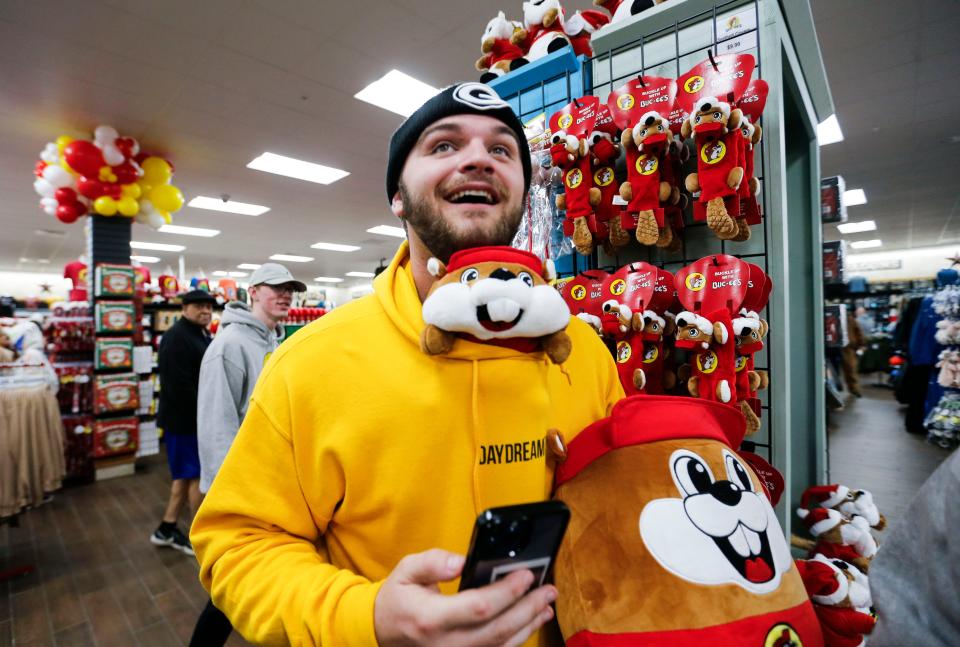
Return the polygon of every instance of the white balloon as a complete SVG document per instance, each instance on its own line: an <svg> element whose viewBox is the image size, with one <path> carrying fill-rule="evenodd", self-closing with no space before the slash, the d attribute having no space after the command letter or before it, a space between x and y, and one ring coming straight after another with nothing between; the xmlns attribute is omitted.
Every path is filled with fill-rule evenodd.
<svg viewBox="0 0 960 647"><path fill-rule="evenodd" d="M135 221L142 224L149 224L149 216L141 210L141 211L134 216Z"/></svg>
<svg viewBox="0 0 960 647"><path fill-rule="evenodd" d="M148 217L148 222L149 226L155 229L159 229L165 224L165 220L163 216L158 213L151 213Z"/></svg>
<svg viewBox="0 0 960 647"><path fill-rule="evenodd" d="M123 153L112 143L107 144L102 147L102 151L104 159L108 165L113 166L121 164L125 159Z"/></svg>
<svg viewBox="0 0 960 647"><path fill-rule="evenodd" d="M46 208L52 205L55 209L58 205L58 201L54 198L49 198L43 197L45 198L41 198L40 203L43 208Z"/></svg>
<svg viewBox="0 0 960 647"><path fill-rule="evenodd" d="M35 190L41 197L48 198L53 198L57 188L55 187L43 178L39 178L34 182L33 186Z"/></svg>
<svg viewBox="0 0 960 647"><path fill-rule="evenodd" d="M140 206L139 213L149 215L158 213L156 209L152 203L149 199L143 199L139 202Z"/></svg>
<svg viewBox="0 0 960 647"><path fill-rule="evenodd" d="M56 188L60 188L73 185L74 181L74 177L59 165L48 165L43 172L43 178Z"/></svg>
<svg viewBox="0 0 960 647"><path fill-rule="evenodd" d="M43 161L49 164L55 164L59 162L59 151L57 145L51 142L46 144L45 148L41 152L39 156Z"/></svg>
<svg viewBox="0 0 960 647"><path fill-rule="evenodd" d="M56 214L57 207L56 205L52 206L43 206L43 210L47 215L51 216L55 216Z"/></svg>
<svg viewBox="0 0 960 647"><path fill-rule="evenodd" d="M101 148L108 144L112 144L119 135L116 129L102 124L95 129L94 134L95 143Z"/></svg>

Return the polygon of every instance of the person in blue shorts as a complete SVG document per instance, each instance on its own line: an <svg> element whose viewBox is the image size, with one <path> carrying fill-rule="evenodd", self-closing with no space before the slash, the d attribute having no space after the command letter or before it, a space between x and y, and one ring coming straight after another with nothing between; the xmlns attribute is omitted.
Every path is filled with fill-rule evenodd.
<svg viewBox="0 0 960 647"><path fill-rule="evenodd" d="M163 429L172 481L171 493L162 521L150 538L151 544L173 548L189 555L194 554L190 541L176 525L182 509L187 500L194 514L202 499L199 487L201 471L197 435L197 399L200 369L203 356L211 341L211 336L207 329L216 300L207 291L195 290L182 296L182 317L162 336L158 352L158 370L160 381L158 424Z"/></svg>

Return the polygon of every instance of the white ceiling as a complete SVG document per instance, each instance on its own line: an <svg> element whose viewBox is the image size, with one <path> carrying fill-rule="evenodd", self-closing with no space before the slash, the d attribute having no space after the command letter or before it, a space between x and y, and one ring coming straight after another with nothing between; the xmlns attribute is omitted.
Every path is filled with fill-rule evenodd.
<svg viewBox="0 0 960 647"><path fill-rule="evenodd" d="M387 141L402 117L354 99L353 94L394 67L437 87L476 75L473 69L484 24L503 6L519 17L520 0L356 0L336 3L311 0L85 0L1 0L0 5L0 147L0 269L57 270L84 249L81 223L65 226L42 213L32 188L32 167L43 144L61 134L86 137L100 123L139 139L142 148L169 157L176 167L174 182L188 196L229 194L232 199L272 207L264 216L251 217L185 208L174 216L176 224L221 229L220 237L206 239L161 234L135 224L136 240L185 244L188 271L232 270L241 262L260 262L277 251L316 257L314 263L289 265L301 279L369 270L392 255L398 240L365 233L374 224L397 224L387 208L384 181ZM960 9L957 0L925 0L916 3L813 0L814 15L845 141L822 149L824 175L843 174L849 186L865 188L870 204L851 208L851 219L874 218L887 248L960 242L957 184L960 177L960 145L942 141L960 133ZM244 165L265 150L345 169L352 175L328 187L246 169ZM309 249L317 240L361 245L362 251L347 254ZM67 231L64 238L37 237L36 228ZM161 258L175 266L176 253L141 252ZM588 0L565 3L568 10L591 7ZM21 257L50 259L48 265L18 262Z"/></svg>
<svg viewBox="0 0 960 647"><path fill-rule="evenodd" d="M823 175L843 175L848 188L864 188L869 203L848 208L850 221L874 219L879 230L842 236L848 241L881 238L885 250L960 243L960 89L960 3L956 0L922 0L915 2L852 0L812 0L811 5L838 119L845 137L845 141L820 148ZM834 224L823 227L827 241L840 238Z"/></svg>

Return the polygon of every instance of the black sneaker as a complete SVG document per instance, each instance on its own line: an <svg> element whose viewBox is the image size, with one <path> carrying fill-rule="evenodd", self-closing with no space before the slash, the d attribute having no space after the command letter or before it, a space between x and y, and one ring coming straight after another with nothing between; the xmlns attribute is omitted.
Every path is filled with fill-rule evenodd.
<svg viewBox="0 0 960 647"><path fill-rule="evenodd" d="M166 530L159 528L151 535L150 541L153 545L160 546L167 546L173 548L191 556L195 555L189 540L176 526L170 530Z"/></svg>

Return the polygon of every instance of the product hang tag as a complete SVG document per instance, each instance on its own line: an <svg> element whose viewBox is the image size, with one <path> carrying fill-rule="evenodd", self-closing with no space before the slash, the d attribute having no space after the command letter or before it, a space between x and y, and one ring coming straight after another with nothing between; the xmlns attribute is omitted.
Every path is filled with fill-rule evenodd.
<svg viewBox="0 0 960 647"><path fill-rule="evenodd" d="M650 308L650 304L653 299L656 286L658 268L645 262L639 262L626 265L622 267L609 277L605 285L604 299L615 299L620 303L630 308L632 312L640 312Z"/></svg>
<svg viewBox="0 0 960 647"><path fill-rule="evenodd" d="M561 288L561 294L570 309L571 314L576 315L583 313L594 315L598 317L602 314L602 303L604 299L604 285L609 275L601 270L592 270L580 274L563 284Z"/></svg>
<svg viewBox="0 0 960 647"><path fill-rule="evenodd" d="M749 451L741 450L737 452L739 456L747 462L757 475L773 507L777 505L784 491L785 485L785 481L781 473L765 459L757 454Z"/></svg>
<svg viewBox="0 0 960 647"><path fill-rule="evenodd" d="M552 115L550 119L550 128L552 133L562 131L569 135L573 135L579 138L585 138L593 131L596 121L596 116L600 100L594 96L585 96L574 100Z"/></svg>
<svg viewBox="0 0 960 647"><path fill-rule="evenodd" d="M697 313L709 312L724 309L731 313L738 312L746 294L750 271L746 262L729 255L718 254L702 258L678 271L675 276L675 285L679 300L686 310Z"/></svg>
<svg viewBox="0 0 960 647"><path fill-rule="evenodd" d="M677 294L674 282L674 275L670 272L663 269L657 268L657 278L656 285L653 296L647 308L661 315L669 309L675 300Z"/></svg>
<svg viewBox="0 0 960 647"><path fill-rule="evenodd" d="M677 90L677 82L673 78L650 76L644 76L639 79L632 79L620 88L610 93L607 100L607 104L619 129L632 128L643 114L653 110L666 117L673 106Z"/></svg>
<svg viewBox="0 0 960 647"><path fill-rule="evenodd" d="M690 112L682 107L676 99L667 116L671 131L675 135L680 135L683 122L689 118Z"/></svg>
<svg viewBox="0 0 960 647"><path fill-rule="evenodd" d="M753 78L750 82L737 102L737 107L747 116L751 123L757 123L763 112L769 91L769 87L766 81L758 78Z"/></svg>
<svg viewBox="0 0 960 647"><path fill-rule="evenodd" d="M746 263L749 269L749 278L747 284L747 291L740 308L759 313L766 307L769 296L772 290L772 282L759 266L751 263Z"/></svg>
<svg viewBox="0 0 960 647"><path fill-rule="evenodd" d="M715 97L721 101L733 104L740 99L750 82L755 65L755 58L750 54L728 54L714 56L716 69L709 59L699 63L677 80L677 103L689 113L693 111L698 99L709 96Z"/></svg>

